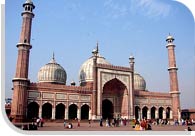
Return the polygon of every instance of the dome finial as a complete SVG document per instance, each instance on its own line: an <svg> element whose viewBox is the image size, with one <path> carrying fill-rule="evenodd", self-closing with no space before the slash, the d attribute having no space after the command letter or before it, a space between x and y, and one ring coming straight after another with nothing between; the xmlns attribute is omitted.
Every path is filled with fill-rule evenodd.
<svg viewBox="0 0 195 136"><path fill-rule="evenodd" d="M55 60L55 55L53 51L53 55L52 59Z"/></svg>
<svg viewBox="0 0 195 136"><path fill-rule="evenodd" d="M56 63L55 59L55 55L53 51L51 62L50 60L50 63Z"/></svg>

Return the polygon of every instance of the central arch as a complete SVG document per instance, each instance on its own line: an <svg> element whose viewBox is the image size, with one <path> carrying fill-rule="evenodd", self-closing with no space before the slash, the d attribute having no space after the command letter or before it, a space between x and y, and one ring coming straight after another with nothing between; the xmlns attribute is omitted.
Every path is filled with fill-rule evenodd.
<svg viewBox="0 0 195 136"><path fill-rule="evenodd" d="M113 105L111 101L107 99L105 99L104 101L103 99L102 106L102 115L103 119L108 119L106 118L111 119L113 118L114 108L113 110Z"/></svg>
<svg viewBox="0 0 195 136"><path fill-rule="evenodd" d="M113 79L104 84L102 96L102 100L106 100L104 101L102 101L102 114L103 118L106 118L108 116L110 118L117 117L121 117L123 118L128 117L128 112L129 114L128 107L128 93L127 88L119 79L115 78L113 78ZM106 109L105 106L106 105L108 105L110 109ZM108 115L109 114L104 111L109 110L110 114ZM108 102L109 101L111 102Z"/></svg>

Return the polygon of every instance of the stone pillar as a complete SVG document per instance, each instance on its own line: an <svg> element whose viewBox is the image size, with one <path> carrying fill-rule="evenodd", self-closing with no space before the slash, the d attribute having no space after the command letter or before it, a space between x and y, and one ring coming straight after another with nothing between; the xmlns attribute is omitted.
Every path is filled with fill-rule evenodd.
<svg viewBox="0 0 195 136"><path fill-rule="evenodd" d="M173 119L173 114L171 109L170 112L170 119Z"/></svg>
<svg viewBox="0 0 195 136"><path fill-rule="evenodd" d="M81 110L79 106L77 109L77 117L80 121L81 117Z"/></svg>
<svg viewBox="0 0 195 136"><path fill-rule="evenodd" d="M140 109L140 118L138 119L142 120L143 115L142 114L142 109Z"/></svg>
<svg viewBox="0 0 195 136"><path fill-rule="evenodd" d="M149 109L148 108L147 115L147 119L151 119L151 113Z"/></svg>
<svg viewBox="0 0 195 136"><path fill-rule="evenodd" d="M91 107L89 110L89 118L87 118L91 120L92 118L92 114L91 116L92 112L91 114Z"/></svg>
<svg viewBox="0 0 195 136"><path fill-rule="evenodd" d="M42 118L42 105L40 105L39 108L39 115L38 116Z"/></svg>
<svg viewBox="0 0 195 136"><path fill-rule="evenodd" d="M52 108L52 120L55 120L55 115L56 109L55 104Z"/></svg>
<svg viewBox="0 0 195 136"><path fill-rule="evenodd" d="M65 108L65 119L68 120L68 115L69 117L68 112L68 108L69 107Z"/></svg>
<svg viewBox="0 0 195 136"><path fill-rule="evenodd" d="M167 111L163 110L163 119L166 119L166 112Z"/></svg>
<svg viewBox="0 0 195 136"><path fill-rule="evenodd" d="M155 119L158 119L159 117L159 113L157 108L155 111Z"/></svg>
<svg viewBox="0 0 195 136"><path fill-rule="evenodd" d="M141 118L140 114L141 115L140 110L138 110L138 111L138 120L142 119Z"/></svg>

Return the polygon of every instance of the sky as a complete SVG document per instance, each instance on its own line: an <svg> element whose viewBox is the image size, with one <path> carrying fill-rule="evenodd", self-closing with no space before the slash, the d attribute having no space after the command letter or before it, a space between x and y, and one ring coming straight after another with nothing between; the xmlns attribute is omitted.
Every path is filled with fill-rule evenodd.
<svg viewBox="0 0 195 136"><path fill-rule="evenodd" d="M170 33L175 39L175 45L176 61L178 69L178 76L181 105L182 108L195 108L195 91L194 84L195 80L194 45L194 23L193 16L189 9L182 4L178 2L170 0L100 0L96 1L88 0L62 0L58 1L38 0L33 0L35 7L34 11L35 16L33 19L31 39L32 48L30 52L29 79L33 82L37 82L37 76L39 69L50 61L54 51L56 61L66 70L67 76L67 86L73 79L79 86L79 71L80 67L88 58L92 56L92 51L95 47L98 40L100 54L106 58L113 65L129 67L129 56L132 55L135 57L135 71L144 77L146 81L146 89L152 92L169 92L169 74L167 70L168 66L168 53L166 47L166 38ZM22 5L26 0L6 0L5 19L5 36L6 40L5 53L5 93L6 97L12 97L12 79L15 75L17 56L17 50L16 45L19 41L22 22L21 12L23 11Z"/></svg>

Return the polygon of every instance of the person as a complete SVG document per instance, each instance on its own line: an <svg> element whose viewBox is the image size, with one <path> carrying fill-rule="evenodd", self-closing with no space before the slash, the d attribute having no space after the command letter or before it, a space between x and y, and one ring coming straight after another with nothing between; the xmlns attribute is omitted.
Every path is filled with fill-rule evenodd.
<svg viewBox="0 0 195 136"><path fill-rule="evenodd" d="M39 117L36 119L37 127L39 127L40 122L40 118Z"/></svg>
<svg viewBox="0 0 195 136"><path fill-rule="evenodd" d="M123 121L124 126L126 126L127 121L125 117L125 119Z"/></svg>
<svg viewBox="0 0 195 136"><path fill-rule="evenodd" d="M67 128L72 129L73 127L72 123L69 123L67 127Z"/></svg>
<svg viewBox="0 0 195 136"><path fill-rule="evenodd" d="M115 117L114 119L114 127L118 126L117 125L117 121Z"/></svg>
<svg viewBox="0 0 195 136"><path fill-rule="evenodd" d="M106 127L109 127L109 121L107 117L106 122Z"/></svg>
<svg viewBox="0 0 195 136"><path fill-rule="evenodd" d="M41 127L43 127L44 121L44 119L42 118L40 118Z"/></svg>
<svg viewBox="0 0 195 136"><path fill-rule="evenodd" d="M139 124L135 124L135 130L138 131L140 130L140 125Z"/></svg>
<svg viewBox="0 0 195 136"><path fill-rule="evenodd" d="M91 120L89 118L88 122L90 128L91 126Z"/></svg>
<svg viewBox="0 0 195 136"><path fill-rule="evenodd" d="M192 130L189 126L187 130L189 131L193 131Z"/></svg>
<svg viewBox="0 0 195 136"><path fill-rule="evenodd" d="M100 125L102 128L103 124L103 119L101 117L100 121Z"/></svg>
<svg viewBox="0 0 195 136"><path fill-rule="evenodd" d="M64 117L64 128L66 128L66 121Z"/></svg>
<svg viewBox="0 0 195 136"><path fill-rule="evenodd" d="M185 124L185 120L183 119L180 121L182 122L182 126L186 125Z"/></svg>
<svg viewBox="0 0 195 136"><path fill-rule="evenodd" d="M145 120L143 119L141 122L140 127L141 125L141 130L146 130L147 124Z"/></svg>
<svg viewBox="0 0 195 136"><path fill-rule="evenodd" d="M77 124L78 122L77 127L80 127L80 119L77 119Z"/></svg>

